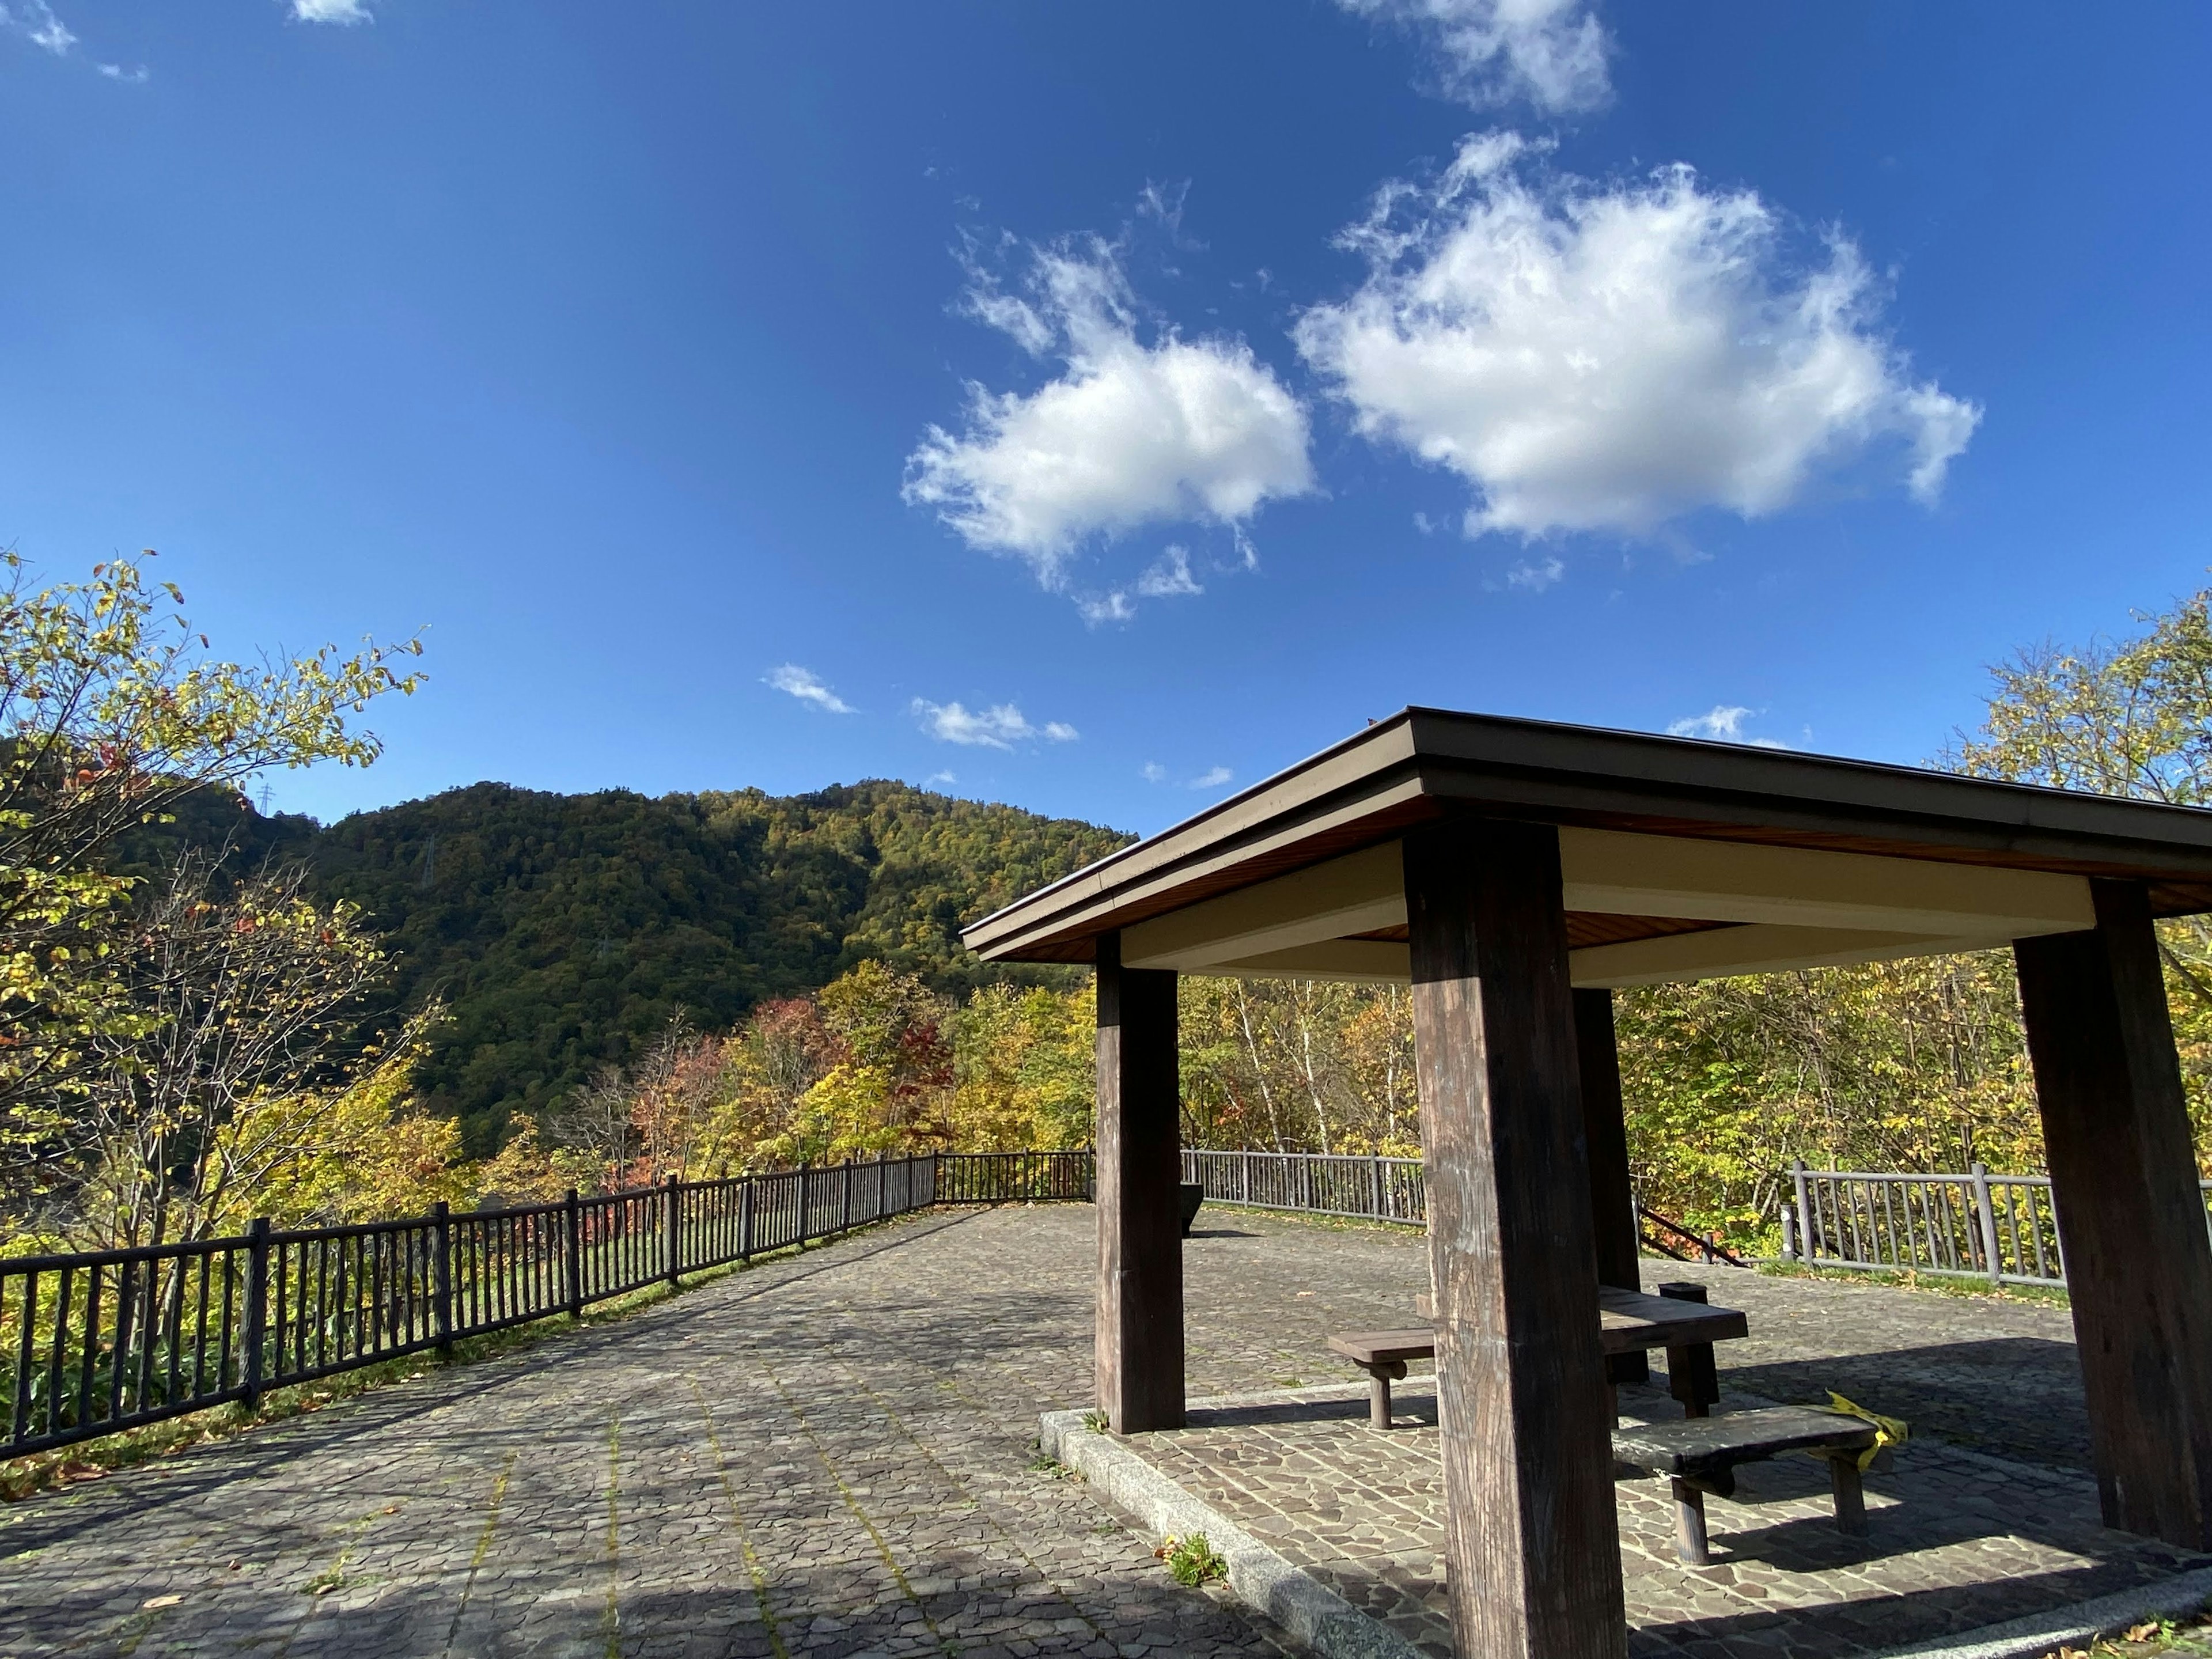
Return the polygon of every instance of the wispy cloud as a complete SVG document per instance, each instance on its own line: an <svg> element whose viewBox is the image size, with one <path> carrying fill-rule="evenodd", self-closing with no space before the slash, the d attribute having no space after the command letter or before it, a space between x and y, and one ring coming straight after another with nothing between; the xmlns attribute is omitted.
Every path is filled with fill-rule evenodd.
<svg viewBox="0 0 2212 1659"><path fill-rule="evenodd" d="M857 713L813 672L795 664L786 664L771 670L764 678L765 684L823 712L839 714Z"/></svg>
<svg viewBox="0 0 2212 1659"><path fill-rule="evenodd" d="M1440 58L1440 92L1479 107L1524 100L1546 113L1563 113L1601 106L1611 98L1607 63L1612 44L1586 0L1338 0L1347 12L1413 27L1434 45Z"/></svg>
<svg viewBox="0 0 2212 1659"><path fill-rule="evenodd" d="M1880 331L1876 284L1855 246L1837 233L1809 270L1791 261L1780 216L1753 191L1709 190L1688 167L1663 167L1643 181L1596 185L1531 169L1542 149L1507 131L1470 138L1432 184L1390 183L1341 241L1368 258L1368 277L1348 300L1307 310L1296 328L1301 352L1351 408L1359 432L1459 474L1473 489L1467 533L1597 531L1648 537L1680 515L1716 507L1753 520L1790 506L1817 476L1899 451L1911 495L1929 504L1981 418L1979 408L1910 376L1910 365Z"/></svg>
<svg viewBox="0 0 2212 1659"><path fill-rule="evenodd" d="M1136 608L1125 590L1115 589L1101 593L1077 595L1076 602L1079 611L1085 622L1093 627L1109 622L1127 622L1136 615Z"/></svg>
<svg viewBox="0 0 2212 1659"><path fill-rule="evenodd" d="M1143 598L1162 598L1201 594L1204 590L1192 574L1188 550L1182 546L1170 544L1159 559L1139 576L1135 591Z"/></svg>
<svg viewBox="0 0 2212 1659"><path fill-rule="evenodd" d="M929 785L945 785L949 786L957 784L957 779L954 773L948 769L939 771L931 775L925 781Z"/></svg>
<svg viewBox="0 0 2212 1659"><path fill-rule="evenodd" d="M1147 763L1140 769L1140 776L1148 782L1157 784L1165 781L1169 775L1167 769L1157 763Z"/></svg>
<svg viewBox="0 0 2212 1659"><path fill-rule="evenodd" d="M0 26L25 36L33 44L58 57L67 55L77 43L79 38L63 23L46 0L7 0L7 3L0 3Z"/></svg>
<svg viewBox="0 0 2212 1659"><path fill-rule="evenodd" d="M303 22L350 26L373 21L373 15L361 0L290 0L289 14L294 20Z"/></svg>
<svg viewBox="0 0 2212 1659"><path fill-rule="evenodd" d="M1234 776L1233 771L1227 767L1218 765L1190 781L1188 787L1193 789L1209 789L1221 787L1231 781Z"/></svg>
<svg viewBox="0 0 2212 1659"><path fill-rule="evenodd" d="M1744 744L1764 748L1785 749L1790 746L1775 739L1746 735L1744 723L1757 712L1746 706L1717 704L1705 714L1686 717L1670 723L1666 731L1671 735Z"/></svg>
<svg viewBox="0 0 2212 1659"><path fill-rule="evenodd" d="M1016 744L1032 741L1074 742L1079 735L1076 728L1061 721L1049 721L1038 727L1027 720L1015 704L1005 703L971 712L957 701L941 704L916 697L910 707L927 732L938 739L959 744L1011 750Z"/></svg>
<svg viewBox="0 0 2212 1659"><path fill-rule="evenodd" d="M1557 556L1547 556L1541 562L1522 561L1513 566L1507 573L1507 582L1510 586L1530 592L1540 592L1559 581L1565 574L1565 564Z"/></svg>
<svg viewBox="0 0 2212 1659"><path fill-rule="evenodd" d="M1065 592L1075 550L1090 537L1110 538L1148 523L1189 521L1238 530L1268 501L1313 490L1305 409L1241 339L1184 338L1171 327L1145 328L1115 245L1096 237L1029 249L1029 267L1018 291L1007 291L971 257L965 308L969 316L1004 332L1035 357L1058 361L1061 372L1032 393L996 392L971 383L963 430L932 426L908 459L902 494L909 504L928 507L973 547L1025 559L1046 589Z"/></svg>

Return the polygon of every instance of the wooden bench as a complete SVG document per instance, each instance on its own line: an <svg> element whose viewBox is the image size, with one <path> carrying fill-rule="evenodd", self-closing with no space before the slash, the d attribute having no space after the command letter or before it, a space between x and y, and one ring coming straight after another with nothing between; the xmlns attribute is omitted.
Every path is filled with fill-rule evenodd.
<svg viewBox="0 0 2212 1659"><path fill-rule="evenodd" d="M1670 1389L1691 1417L1702 1418L1719 1396L1711 1344L1747 1336L1747 1323L1741 1311L1706 1305L1700 1285L1663 1285L1659 1297L1600 1285L1601 1340L1607 1355L1657 1348L1668 1350ZM1433 1328L1424 1327L1401 1330L1343 1334L1328 1337L1328 1348L1366 1371L1370 1378L1370 1425L1380 1431L1392 1427L1390 1382L1405 1378L1407 1361L1435 1358Z"/></svg>
<svg viewBox="0 0 2212 1659"><path fill-rule="evenodd" d="M1674 1502L1678 1553L1686 1564L1704 1565L1710 1560L1704 1503L1705 1494L1731 1498L1735 1492L1735 1470L1738 1465L1800 1451L1825 1456L1830 1467L1837 1529L1850 1536L1863 1535L1866 1527L1858 1456L1877 1443L1876 1427L1863 1420L1814 1409L1785 1407L1616 1429L1611 1440L1617 1462L1669 1477Z"/></svg>

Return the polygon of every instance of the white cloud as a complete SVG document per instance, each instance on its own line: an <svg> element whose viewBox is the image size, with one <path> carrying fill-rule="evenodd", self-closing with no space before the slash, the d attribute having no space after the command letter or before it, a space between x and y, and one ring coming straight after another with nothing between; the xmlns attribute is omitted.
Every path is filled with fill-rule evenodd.
<svg viewBox="0 0 2212 1659"><path fill-rule="evenodd" d="M1140 769L1140 775L1146 781L1155 784L1164 782L1169 775L1166 768L1156 763L1147 763Z"/></svg>
<svg viewBox="0 0 2212 1659"><path fill-rule="evenodd" d="M1565 572L1563 562L1555 556L1547 556L1540 563L1531 561L1519 562L1508 571L1507 582L1510 586L1532 592L1540 592L1559 580Z"/></svg>
<svg viewBox="0 0 2212 1659"><path fill-rule="evenodd" d="M1111 245L1095 240L1034 251L1022 294L1007 293L971 264L968 313L1006 333L1034 356L1056 358L1063 371L1032 393L996 392L970 383L965 430L957 434L933 424L908 459L902 495L909 504L930 507L973 547L1027 559L1047 589L1064 588L1068 562L1080 542L1154 522L1193 521L1239 529L1267 501L1312 490L1305 410L1243 342L1215 337L1187 341L1169 327L1140 339L1137 304Z"/></svg>
<svg viewBox="0 0 2212 1659"><path fill-rule="evenodd" d="M360 0L290 0L290 15L298 21L349 26L373 21L372 15Z"/></svg>
<svg viewBox="0 0 2212 1659"><path fill-rule="evenodd" d="M811 672L794 664L786 664L772 670L764 678L764 683L824 712L841 714L857 713Z"/></svg>
<svg viewBox="0 0 2212 1659"><path fill-rule="evenodd" d="M32 43L58 57L66 55L79 40L58 18L46 0L10 0L10 3L0 3L0 25L24 34Z"/></svg>
<svg viewBox="0 0 2212 1659"><path fill-rule="evenodd" d="M1192 576L1188 550L1180 545L1169 545L1162 557L1140 575L1135 589L1139 595L1152 599L1200 594L1205 590Z"/></svg>
<svg viewBox="0 0 2212 1659"><path fill-rule="evenodd" d="M1011 750L1016 743L1037 739L1055 742L1075 741L1080 735L1073 726L1054 720L1040 727L1033 726L1012 703L1000 704L972 713L957 701L941 705L916 697L911 710L921 720L925 730L940 740L966 745Z"/></svg>
<svg viewBox="0 0 2212 1659"><path fill-rule="evenodd" d="M1585 0L1338 0L1344 9L1356 15L1413 26L1433 38L1443 58L1443 92L1480 107L1523 98L1546 112L1556 113L1600 107L1611 97L1607 61L1612 43Z"/></svg>
<svg viewBox="0 0 2212 1659"><path fill-rule="evenodd" d="M1137 610L1125 591L1115 589L1103 593L1077 596L1076 602L1079 612L1086 624L1095 627L1106 622L1125 622L1133 618Z"/></svg>
<svg viewBox="0 0 2212 1659"><path fill-rule="evenodd" d="M1218 787L1231 781L1234 775L1231 769L1224 766L1215 766L1205 773L1191 780L1188 787L1194 789L1206 789Z"/></svg>
<svg viewBox="0 0 2212 1659"><path fill-rule="evenodd" d="M948 786L957 784L957 775L947 769L933 774L925 781L930 785L944 784Z"/></svg>
<svg viewBox="0 0 2212 1659"><path fill-rule="evenodd" d="M1674 516L1715 505L1753 519L1789 506L1814 478L1891 444L1910 450L1908 482L1915 497L1931 503L1982 411L1908 375L1907 362L1875 331L1874 283L1854 246L1832 235L1823 260L1802 272L1785 266L1777 216L1753 192L1708 191L1686 166L1663 168L1643 183L1597 185L1570 179L1530 184L1520 165L1530 147L1513 133L1471 137L1434 187L1386 185L1368 219L1340 239L1368 257L1369 276L1348 300L1305 312L1296 329L1300 350L1352 406L1359 431L1459 473L1474 489L1467 532L1607 531L1643 536Z"/></svg>
<svg viewBox="0 0 2212 1659"><path fill-rule="evenodd" d="M1789 746L1774 739L1747 736L1743 728L1745 720L1756 712L1747 707L1718 704L1704 714L1687 717L1670 723L1667 729L1669 735L1745 744L1763 748L1784 749Z"/></svg>

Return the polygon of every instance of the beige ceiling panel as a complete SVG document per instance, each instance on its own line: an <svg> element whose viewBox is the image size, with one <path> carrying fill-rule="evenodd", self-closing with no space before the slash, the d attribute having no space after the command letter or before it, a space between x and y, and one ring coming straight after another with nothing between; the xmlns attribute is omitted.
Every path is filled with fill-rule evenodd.
<svg viewBox="0 0 2212 1659"><path fill-rule="evenodd" d="M2002 938L1942 936L1830 928L1750 925L1583 949L1570 952L1570 976L1574 986L1589 989L1691 981L1802 968L1840 965L1982 949L2006 942Z"/></svg>
<svg viewBox="0 0 2212 1659"><path fill-rule="evenodd" d="M1899 933L2010 939L2089 928L2095 924L2087 881L2081 876L1818 850L1564 827L1560 833L1566 908L1572 910Z"/></svg>
<svg viewBox="0 0 2212 1659"><path fill-rule="evenodd" d="M1401 849L1395 841L1239 890L1127 927L1121 934L1122 963L1134 968L1203 971L1224 963L1405 923Z"/></svg>

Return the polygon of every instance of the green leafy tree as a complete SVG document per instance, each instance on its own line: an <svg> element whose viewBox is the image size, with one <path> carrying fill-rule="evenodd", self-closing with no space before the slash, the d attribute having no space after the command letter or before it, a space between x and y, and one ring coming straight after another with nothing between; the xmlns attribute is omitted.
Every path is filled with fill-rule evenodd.
<svg viewBox="0 0 2212 1659"><path fill-rule="evenodd" d="M217 658L182 613L183 596L171 583L149 587L140 562L123 558L94 567L89 581L41 587L13 551L0 555L6 581L0 588L0 1154L6 1173L0 1200L20 1211L69 1160L88 1072L112 1066L114 1048L153 1036L161 1017L132 995L118 951L137 878L108 865L124 836L165 819L185 799L272 769L327 762L366 765L379 754L379 740L350 723L377 696L416 690L420 678L399 665L420 652L416 641L246 665Z"/></svg>

